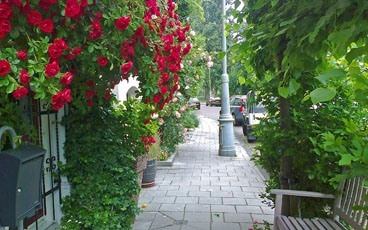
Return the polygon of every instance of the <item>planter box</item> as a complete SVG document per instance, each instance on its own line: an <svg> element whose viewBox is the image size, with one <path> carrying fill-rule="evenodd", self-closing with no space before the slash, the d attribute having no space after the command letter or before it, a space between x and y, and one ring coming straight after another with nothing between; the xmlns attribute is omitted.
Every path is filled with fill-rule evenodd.
<svg viewBox="0 0 368 230"><path fill-rule="evenodd" d="M167 160L163 161L157 161L157 166L160 167L170 167L172 166L176 156L177 152L176 150L175 152L171 154L171 155Z"/></svg>

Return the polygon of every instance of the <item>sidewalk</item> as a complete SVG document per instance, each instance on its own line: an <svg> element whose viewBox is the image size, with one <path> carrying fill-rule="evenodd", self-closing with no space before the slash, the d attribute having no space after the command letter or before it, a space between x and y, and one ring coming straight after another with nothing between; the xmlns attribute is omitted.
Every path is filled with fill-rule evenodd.
<svg viewBox="0 0 368 230"><path fill-rule="evenodd" d="M200 126L190 133L186 142L178 146L178 153L172 167L158 168L155 187L143 188L140 194L139 207L145 204L144 212L137 217L133 229L137 230L151 230L155 229L176 230L248 230L254 221L261 222L266 221L273 224L273 209L262 203L262 199L258 195L265 189L264 179L258 169L250 159L237 140L235 141L237 157L218 157L218 125L217 121L200 116Z"/></svg>

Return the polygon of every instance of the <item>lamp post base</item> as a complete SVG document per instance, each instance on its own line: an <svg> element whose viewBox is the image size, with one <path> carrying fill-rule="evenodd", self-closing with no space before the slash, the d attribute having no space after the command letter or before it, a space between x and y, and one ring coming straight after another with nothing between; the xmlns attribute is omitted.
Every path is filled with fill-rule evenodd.
<svg viewBox="0 0 368 230"><path fill-rule="evenodd" d="M234 142L233 122L233 118L230 116L226 116L224 117L220 116L219 123L219 141L220 145L219 150L219 156L237 157L236 156L236 152Z"/></svg>

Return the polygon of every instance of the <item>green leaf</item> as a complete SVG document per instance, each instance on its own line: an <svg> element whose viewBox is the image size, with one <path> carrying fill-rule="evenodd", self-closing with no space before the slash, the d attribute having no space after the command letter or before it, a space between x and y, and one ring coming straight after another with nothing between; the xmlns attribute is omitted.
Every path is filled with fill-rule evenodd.
<svg viewBox="0 0 368 230"><path fill-rule="evenodd" d="M16 86L16 84L15 83L11 83L7 86L6 91L6 93L10 94L11 93L15 90Z"/></svg>
<svg viewBox="0 0 368 230"><path fill-rule="evenodd" d="M226 52L222 51L223 52L219 52L218 55L218 59L221 60L226 56Z"/></svg>
<svg viewBox="0 0 368 230"><path fill-rule="evenodd" d="M353 156L350 154L343 154L341 157L340 162L339 160L339 165L342 166L347 166L351 165L352 160L354 160L354 156Z"/></svg>
<svg viewBox="0 0 368 230"><path fill-rule="evenodd" d="M245 84L246 80L245 77L241 76L238 78L239 85L240 84L241 85Z"/></svg>
<svg viewBox="0 0 368 230"><path fill-rule="evenodd" d="M0 87L3 86L7 86L9 83L9 79L7 78L0 80Z"/></svg>
<svg viewBox="0 0 368 230"><path fill-rule="evenodd" d="M88 47L88 51L89 53L93 53L94 49L95 48L91 45L89 46Z"/></svg>
<svg viewBox="0 0 368 230"><path fill-rule="evenodd" d="M345 78L346 74L345 72L340 69L332 69L325 73L316 77L321 83L326 84L327 80L334 78L335 79L341 79Z"/></svg>
<svg viewBox="0 0 368 230"><path fill-rule="evenodd" d="M328 101L334 98L336 94L336 91L334 90L329 89L325 88L318 88L314 90L310 93L311 99L313 104L316 104L321 102Z"/></svg>
<svg viewBox="0 0 368 230"><path fill-rule="evenodd" d="M289 88L285 87L283 87L279 86L278 89L279 95L285 98L287 98L289 94Z"/></svg>
<svg viewBox="0 0 368 230"><path fill-rule="evenodd" d="M345 57L348 62L349 63L350 63L356 58L361 56L367 52L367 48L365 47L360 47L356 48L353 48L347 53Z"/></svg>
<svg viewBox="0 0 368 230"><path fill-rule="evenodd" d="M290 80L289 87L289 94L292 95L296 94L297 90L301 87L300 83L298 83L295 79L291 79L293 80Z"/></svg>

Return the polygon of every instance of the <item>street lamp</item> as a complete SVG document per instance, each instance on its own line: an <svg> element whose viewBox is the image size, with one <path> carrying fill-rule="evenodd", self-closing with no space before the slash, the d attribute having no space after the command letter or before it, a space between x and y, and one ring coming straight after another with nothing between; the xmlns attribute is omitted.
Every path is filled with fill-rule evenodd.
<svg viewBox="0 0 368 230"><path fill-rule="evenodd" d="M212 97L211 92L211 83L210 70L212 66L213 68L213 64L214 64L210 55L208 58L207 66L209 71L208 77L209 79L209 85L208 83L209 87L209 99Z"/></svg>
<svg viewBox="0 0 368 230"><path fill-rule="evenodd" d="M219 156L236 156L234 141L233 118L230 113L229 92L229 78L227 72L227 54L226 56L227 48L225 30L226 10L225 6L226 6L225 0L222 0L222 19L223 17L222 24L222 50L225 54L222 61L223 65L223 74L221 75L222 83L221 106L221 113L219 119Z"/></svg>

